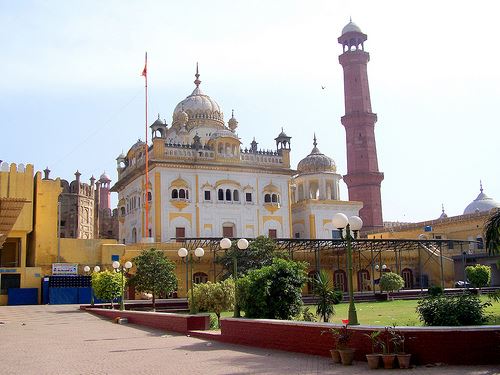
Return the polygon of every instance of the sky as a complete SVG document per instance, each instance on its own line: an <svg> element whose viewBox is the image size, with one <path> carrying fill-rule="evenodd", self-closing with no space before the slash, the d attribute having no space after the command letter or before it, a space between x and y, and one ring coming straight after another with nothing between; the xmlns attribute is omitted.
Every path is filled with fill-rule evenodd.
<svg viewBox="0 0 500 375"><path fill-rule="evenodd" d="M245 148L255 138L262 149L275 149L274 139L282 129L291 137L292 167L311 152L314 132L321 151L335 160L339 174L346 174L345 131L339 120L344 113L343 73L337 57L343 52L337 40L350 17L368 37L365 48L370 54L368 73L373 111L379 116L375 128L379 169L385 176L381 189L384 220L406 222L430 220L440 216L442 203L448 216L459 215L478 194L481 180L487 195L500 201L499 157L500 51L497 45L500 4L495 0L459 1L399 1L269 0L158 1L96 0L22 1L0 0L0 117L0 160L34 165L36 170L51 169L51 176L72 180L78 168L84 181L105 171L116 182L116 157L145 135L144 80L140 75L144 65L144 52L148 51L149 123L160 114L170 126L174 107L193 91L196 61L200 68L201 88L222 106L227 122L233 108L239 124L237 132ZM341 181L341 199L348 200L346 185Z"/></svg>

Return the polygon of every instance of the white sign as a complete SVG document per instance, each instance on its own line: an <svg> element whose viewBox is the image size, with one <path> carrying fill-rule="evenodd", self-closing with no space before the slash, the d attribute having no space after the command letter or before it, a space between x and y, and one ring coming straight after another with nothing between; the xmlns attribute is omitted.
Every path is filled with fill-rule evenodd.
<svg viewBox="0 0 500 375"><path fill-rule="evenodd" d="M78 275L78 264L66 263L53 263L52 266L52 275Z"/></svg>

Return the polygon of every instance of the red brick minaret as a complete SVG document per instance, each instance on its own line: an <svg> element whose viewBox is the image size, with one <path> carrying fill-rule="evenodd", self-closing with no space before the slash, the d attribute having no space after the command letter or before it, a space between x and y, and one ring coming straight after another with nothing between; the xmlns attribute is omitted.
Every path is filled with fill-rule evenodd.
<svg viewBox="0 0 500 375"><path fill-rule="evenodd" d="M381 228L383 225L380 186L384 176L378 169L376 146L374 131L374 126L378 116L372 112L367 72L367 64L369 60L369 54L364 51L364 43L367 39L367 35L363 34L358 26L351 21L343 29L338 41L343 47L343 53L338 57L344 71L345 115L340 119L346 130L347 158L347 175L343 176L348 188L349 200L362 201L364 206L359 213L363 221L363 231Z"/></svg>

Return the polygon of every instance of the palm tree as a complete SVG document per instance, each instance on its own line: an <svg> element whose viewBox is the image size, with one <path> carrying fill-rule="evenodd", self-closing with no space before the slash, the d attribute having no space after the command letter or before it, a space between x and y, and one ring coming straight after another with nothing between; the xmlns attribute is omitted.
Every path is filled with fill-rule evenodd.
<svg viewBox="0 0 500 375"><path fill-rule="evenodd" d="M316 311L317 315L321 317L324 322L328 322L331 316L335 314L334 304L338 304L342 299L342 293L335 290L329 279L328 274L325 270L320 270L313 279L313 283L314 287L313 292L318 299L316 307Z"/></svg>
<svg viewBox="0 0 500 375"><path fill-rule="evenodd" d="M488 251L489 255L495 255L500 254L500 209L494 212L490 217L486 223L484 230L484 236L486 244L486 248Z"/></svg>

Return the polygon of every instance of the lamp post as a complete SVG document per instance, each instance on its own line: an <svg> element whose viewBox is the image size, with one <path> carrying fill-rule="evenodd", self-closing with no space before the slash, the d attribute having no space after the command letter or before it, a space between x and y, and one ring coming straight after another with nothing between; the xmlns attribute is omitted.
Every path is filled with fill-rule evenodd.
<svg viewBox="0 0 500 375"><path fill-rule="evenodd" d="M190 314L196 314L196 311L194 295L194 290L193 269L194 265L193 252L189 251L185 248L180 248L178 251L178 256L182 258L186 258L186 264L188 268L188 263L192 264L191 265L191 270L190 274L191 282L191 295ZM204 249L199 247L194 250L194 254L199 260L204 254ZM189 253L189 259L187 257ZM185 286L188 288L188 285Z"/></svg>
<svg viewBox="0 0 500 375"><path fill-rule="evenodd" d="M94 306L94 293L92 283L92 279L91 281L91 306ZM100 272L100 268L97 264L93 269L93 273L97 273ZM90 271L90 267L89 266L85 266L83 270L87 275Z"/></svg>
<svg viewBox="0 0 500 375"><path fill-rule="evenodd" d="M125 262L124 266L120 267L120 262L115 260L112 264L113 267L116 272L120 272L121 274L121 294L120 311L121 311L125 310L124 303L124 273L127 274L130 269L131 267L132 269L132 263L129 261Z"/></svg>
<svg viewBox="0 0 500 375"><path fill-rule="evenodd" d="M348 316L349 320L349 325L359 325L357 314L354 302L353 283L353 275L352 252L351 242L357 238L358 231L362 228L363 222L358 216L351 216L349 219L344 213L338 213L333 216L332 223L335 227L339 229L341 238L347 242L347 256L348 276L349 298L350 299ZM346 231L344 236L343 232L344 227ZM352 229L353 234L350 233Z"/></svg>
<svg viewBox="0 0 500 375"><path fill-rule="evenodd" d="M240 317L240 309L238 304L237 293L237 254L235 251L233 254L233 276L235 284L235 295L234 312L233 317ZM237 246L239 250L244 250L248 248L250 242L244 238L242 238L237 241ZM228 238L223 238L220 242L221 249L226 250L232 246L232 241Z"/></svg>

